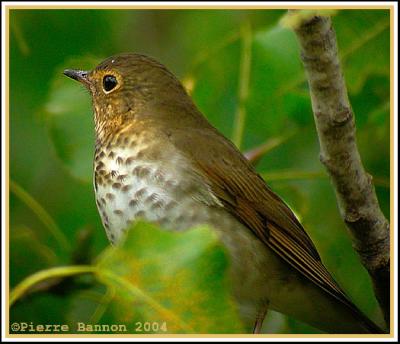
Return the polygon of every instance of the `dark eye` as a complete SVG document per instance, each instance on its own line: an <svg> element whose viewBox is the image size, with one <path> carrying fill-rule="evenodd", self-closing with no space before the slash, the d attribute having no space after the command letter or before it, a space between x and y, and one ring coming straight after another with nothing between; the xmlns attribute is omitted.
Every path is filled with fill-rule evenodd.
<svg viewBox="0 0 400 344"><path fill-rule="evenodd" d="M111 75L105 75L103 79L103 89L107 92L111 91L113 89L117 86L117 80L115 76Z"/></svg>

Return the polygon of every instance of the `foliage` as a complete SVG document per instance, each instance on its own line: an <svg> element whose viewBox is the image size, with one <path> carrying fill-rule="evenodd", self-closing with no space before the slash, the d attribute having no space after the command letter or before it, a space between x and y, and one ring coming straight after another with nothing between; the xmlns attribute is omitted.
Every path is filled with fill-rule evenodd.
<svg viewBox="0 0 400 344"><path fill-rule="evenodd" d="M229 292L230 288L227 274L228 260L225 251L213 231L205 227L201 227L180 233L163 231L156 226L143 222L138 222L131 229L121 245L107 248L92 266L70 266L45 270L35 274L23 281L13 290L10 300L14 304L38 285L50 287L49 279L61 284L62 278L90 273L107 287L103 297L97 298L90 307L97 307L94 313L82 311L80 300L89 290L81 291L70 298L71 308L61 320L69 325L70 332L74 333L79 327L77 322L93 325L94 315L99 323L125 325L127 330L115 331L121 333L242 333L243 329L236 313L236 309ZM99 286L93 285L93 293Z"/></svg>
<svg viewBox="0 0 400 344"><path fill-rule="evenodd" d="M335 197L326 174L318 159L318 141L315 131L307 86L294 34L279 22L286 11L274 10L12 10L10 14L10 226L10 288L36 273L66 266L87 266L102 271L112 271L117 280L146 291L157 303L174 307L192 291L205 291L204 284L210 283L224 296L216 301L216 295L209 295L190 314L174 311L195 331L220 332L241 332L241 327L226 297L225 255L208 231L203 229L177 235L160 232L148 225L139 225L121 248L109 248L95 205L92 187L93 126L89 94L61 74L65 68L92 68L105 57L124 51L135 51L151 55L166 65L190 88L195 102L211 122L228 137L233 137L244 152L271 140L278 143L263 156L257 167L273 189L294 209L315 243L327 267L360 308L376 321L381 319L368 276L351 247L350 240L338 213ZM333 22L337 35L340 55L356 120L359 149L366 169L374 178L380 203L386 217L390 215L390 24L388 10L342 10L335 13ZM10 321L45 323L72 323L82 318L103 324L122 316L157 320L157 312L141 303L135 316L126 306L131 297L127 289L100 278L93 281L93 272L62 279L52 278L38 285L35 292L15 303L10 312ZM156 275L168 281L171 271L160 269L158 257L170 257L178 248L188 260L172 260L172 268L185 270L176 299L160 298L156 288L174 288L167 283L156 283ZM315 333L319 331L271 311L263 329L270 333ZM217 310L226 309L219 327L199 321L200 306L212 318ZM171 332L191 332L173 326ZM143 268L147 272L138 275L132 273ZM131 265L123 263L128 254ZM194 271L186 268L196 262ZM142 265L144 259L154 260ZM136 250L127 250L132 244ZM219 278L210 278L211 272Z"/></svg>

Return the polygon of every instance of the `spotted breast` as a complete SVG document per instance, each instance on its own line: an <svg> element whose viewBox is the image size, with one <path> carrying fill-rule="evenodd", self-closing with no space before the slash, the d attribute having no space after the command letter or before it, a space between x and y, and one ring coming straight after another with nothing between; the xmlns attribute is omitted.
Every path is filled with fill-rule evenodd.
<svg viewBox="0 0 400 344"><path fill-rule="evenodd" d="M186 172L186 163L183 157L173 154L169 154L166 150L162 152L149 143L152 141L146 139L145 133L140 134L131 132L118 134L106 145L97 145L94 162L94 182L97 206L109 240L113 243L117 242L133 221L141 218L147 221L158 223L164 227L176 230L180 230L209 220L207 209L201 210L202 206L199 200L206 204L216 202L203 183L192 174L188 176ZM167 160L160 156L168 155Z"/></svg>

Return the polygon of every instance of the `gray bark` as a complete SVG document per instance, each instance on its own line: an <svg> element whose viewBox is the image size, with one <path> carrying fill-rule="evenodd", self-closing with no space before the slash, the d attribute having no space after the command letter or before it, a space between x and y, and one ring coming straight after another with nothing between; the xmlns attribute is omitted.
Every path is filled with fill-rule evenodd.
<svg viewBox="0 0 400 344"><path fill-rule="evenodd" d="M352 238L353 246L358 253L362 263L369 273L372 280L376 296L388 325L390 321L390 239L389 224L379 207L372 178L364 169L356 143L356 131L354 115L348 97L346 87L339 60L335 33L329 17L319 16L314 16L298 22L294 29L301 47L301 56L307 75L310 90L313 112L320 145L320 159L326 168L334 187L341 215L348 228Z"/></svg>

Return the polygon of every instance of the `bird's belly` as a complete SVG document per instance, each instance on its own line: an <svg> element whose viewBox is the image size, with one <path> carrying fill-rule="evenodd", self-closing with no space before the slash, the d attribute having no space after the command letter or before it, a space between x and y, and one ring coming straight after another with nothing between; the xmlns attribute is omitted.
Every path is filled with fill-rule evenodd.
<svg viewBox="0 0 400 344"><path fill-rule="evenodd" d="M96 203L109 240L115 244L132 222L140 218L152 222L158 223L164 228L174 230L183 230L201 224L210 224L220 239L227 248L231 259L230 271L234 296L238 302L241 315L246 320L253 322L257 313L264 303L268 302L272 290L282 277L279 259L258 239L251 232L224 209L216 205L211 206L206 202L204 194L199 193L196 185L191 187L181 182L180 169L174 169L171 165L167 168L147 161L129 161L127 155L121 151L116 153L112 160L103 160L95 172Z"/></svg>
<svg viewBox="0 0 400 344"><path fill-rule="evenodd" d="M253 324L258 311L263 303L267 303L268 289L268 281L267 274L268 258L261 252L267 252L264 245L247 229L226 213L217 211L210 211L207 206L193 200L179 200L170 195L165 195L165 191L156 186L144 186L142 181L138 181L136 185L131 188L129 193L112 193L116 196L107 207L98 206L109 240L116 243L121 236L131 223L139 218L152 222L159 223L162 227L172 230L184 230L200 224L208 224L212 226L223 244L227 247L231 262L230 273L233 293L238 304L242 319L247 322L249 326ZM97 199L104 199L108 193L113 192L112 187L98 188ZM169 211L164 211L169 204L173 205ZM133 199L134 206L128 206Z"/></svg>

